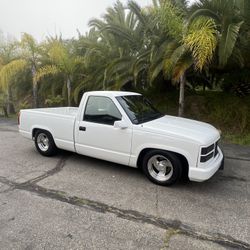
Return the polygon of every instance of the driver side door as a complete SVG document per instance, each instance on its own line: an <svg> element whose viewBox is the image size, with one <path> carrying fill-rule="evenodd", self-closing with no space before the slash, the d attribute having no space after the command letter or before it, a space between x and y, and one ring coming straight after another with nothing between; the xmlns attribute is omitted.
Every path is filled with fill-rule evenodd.
<svg viewBox="0 0 250 250"><path fill-rule="evenodd" d="M122 164L127 165L129 164L131 146L132 134L132 125L125 129L115 128L113 123L122 119L122 116L119 110L113 101L113 100L108 97L100 96L89 96L85 108L83 119L78 123L78 127L76 131L76 140L75 145L77 153L97 158Z"/></svg>

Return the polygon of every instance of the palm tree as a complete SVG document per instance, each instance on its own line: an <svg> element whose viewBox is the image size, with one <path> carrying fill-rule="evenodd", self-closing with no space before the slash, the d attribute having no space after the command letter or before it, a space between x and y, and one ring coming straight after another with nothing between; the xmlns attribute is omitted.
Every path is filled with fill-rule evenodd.
<svg viewBox="0 0 250 250"><path fill-rule="evenodd" d="M173 79L173 81L180 81L180 104L179 115L183 115L184 103L185 72L192 66L197 70L201 70L211 61L216 45L216 33L214 27L214 22L210 19L201 18L195 21L187 29L185 23L185 18L182 13L185 8L185 1L154 1L154 8L141 9L139 5L133 1L129 1L128 6L128 11L125 11L125 7L118 1L113 8L109 8L104 16L103 20L95 19L89 23L94 29L91 30L89 37L82 38L83 46L87 47L86 54L86 65L90 60L87 58L98 58L98 60L94 59L90 68L97 70L99 74L94 74L89 71L87 75L95 75L95 79L100 83L99 86L103 88L120 88L127 82L132 81L136 84L140 82L152 84L159 74L165 73L164 75ZM90 78L86 76L85 80L91 82ZM96 65L96 61L102 63Z"/></svg>
<svg viewBox="0 0 250 250"><path fill-rule="evenodd" d="M22 49L22 57L26 62L28 67L31 72L32 78L32 83L33 101L33 107L36 108L38 107L38 87L36 77L35 77L40 63L42 48L36 41L32 36L26 33L23 33L22 36L21 40L20 45Z"/></svg>
<svg viewBox="0 0 250 250"><path fill-rule="evenodd" d="M51 63L40 68L37 72L34 77L35 81L39 81L42 78L49 75L56 75L60 74L64 77L67 90L67 94L68 106L71 106L71 95L73 78L79 66L84 62L82 57L76 56L72 52L67 46L67 45L58 40L54 40L51 45L50 43L50 48L48 52L48 57Z"/></svg>
<svg viewBox="0 0 250 250"><path fill-rule="evenodd" d="M186 17L187 10L186 1L181 1L168 0L163 1L154 1L155 5L155 13L158 23L162 30L163 37L165 37L165 41L163 41L161 46L157 47L159 52L153 56L154 62L151 66L153 66L150 76L151 82L162 72L165 77L171 79L174 83L178 81L180 85L179 102L179 116L183 116L184 112L184 97L186 81L186 72L191 69L197 71L201 71L208 66L213 58L217 43L217 36L214 21L209 18L198 18L194 20L187 25L187 15Z"/></svg>
<svg viewBox="0 0 250 250"><path fill-rule="evenodd" d="M152 26L150 20L152 16L148 10L142 11L138 4L131 0L126 8L120 1L117 1L113 8L108 8L106 13L102 19L94 19L90 21L91 31L85 36L81 36L78 43L85 48L86 78L76 89L75 97L77 97L79 91L87 86L90 82L93 87L103 89L120 89L127 83L132 82L136 85L141 82L146 83L147 82L147 69L149 64L148 59L151 51L151 43L149 38L150 34L154 34L155 29Z"/></svg>
<svg viewBox="0 0 250 250"><path fill-rule="evenodd" d="M16 59L18 60L14 60L7 64L3 66L0 72L0 85L2 89L6 92L7 96L7 109L8 113L14 113L14 109L12 93L11 88L11 82L16 74L24 69L25 69L26 65L26 61L25 61L21 59Z"/></svg>
<svg viewBox="0 0 250 250"><path fill-rule="evenodd" d="M138 20L133 12L126 13L125 6L121 2L117 1L113 8L108 8L107 12L104 16L103 20L95 19L90 22L90 26L95 28L99 33L99 37L97 41L97 46L101 45L109 55L106 59L105 68L103 74L103 88L108 86L114 88L120 88L127 82L133 80L133 74L132 70L133 62L142 46L142 38L141 33L139 29ZM103 51L102 55L108 54Z"/></svg>
<svg viewBox="0 0 250 250"><path fill-rule="evenodd" d="M7 109L6 112L7 114L14 113L15 111L12 92L12 85L14 78L15 75L19 72L25 69L26 65L25 61L21 59L18 59L17 45L16 41L9 42L2 44L1 43L0 54L1 63L0 70L0 89L2 89L6 96Z"/></svg>

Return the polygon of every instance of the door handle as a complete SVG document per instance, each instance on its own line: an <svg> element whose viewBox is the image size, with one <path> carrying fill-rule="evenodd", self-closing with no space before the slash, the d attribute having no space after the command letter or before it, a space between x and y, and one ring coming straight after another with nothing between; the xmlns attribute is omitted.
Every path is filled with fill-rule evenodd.
<svg viewBox="0 0 250 250"><path fill-rule="evenodd" d="M80 126L79 129L81 131L86 131L86 127Z"/></svg>

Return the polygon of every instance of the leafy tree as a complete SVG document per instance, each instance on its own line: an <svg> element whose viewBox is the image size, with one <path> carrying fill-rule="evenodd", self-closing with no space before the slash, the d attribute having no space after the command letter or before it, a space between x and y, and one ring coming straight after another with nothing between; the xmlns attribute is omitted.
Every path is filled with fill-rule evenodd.
<svg viewBox="0 0 250 250"><path fill-rule="evenodd" d="M69 106L71 106L71 95L73 78L74 76L77 72L78 67L84 62L82 57L76 56L73 54L69 47L57 40L53 41L48 52L48 56L50 61L50 64L44 66L39 69L36 74L34 78L36 82L40 80L42 78L49 75L55 75L60 74L64 77L67 90L68 107Z"/></svg>

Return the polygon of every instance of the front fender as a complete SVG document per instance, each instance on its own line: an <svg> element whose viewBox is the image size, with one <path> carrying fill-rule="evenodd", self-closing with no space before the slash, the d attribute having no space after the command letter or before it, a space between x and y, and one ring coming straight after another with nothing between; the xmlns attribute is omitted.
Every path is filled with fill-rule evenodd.
<svg viewBox="0 0 250 250"><path fill-rule="evenodd" d="M195 166L196 164L196 158L194 159L190 153L183 149L166 145L158 144L147 143L147 144L140 145L140 146L136 148L135 153L132 155L131 156L129 165L132 167L137 167L137 162L140 154L143 150L148 149L154 149L163 150L175 153L177 153L185 157L187 161L189 166Z"/></svg>

